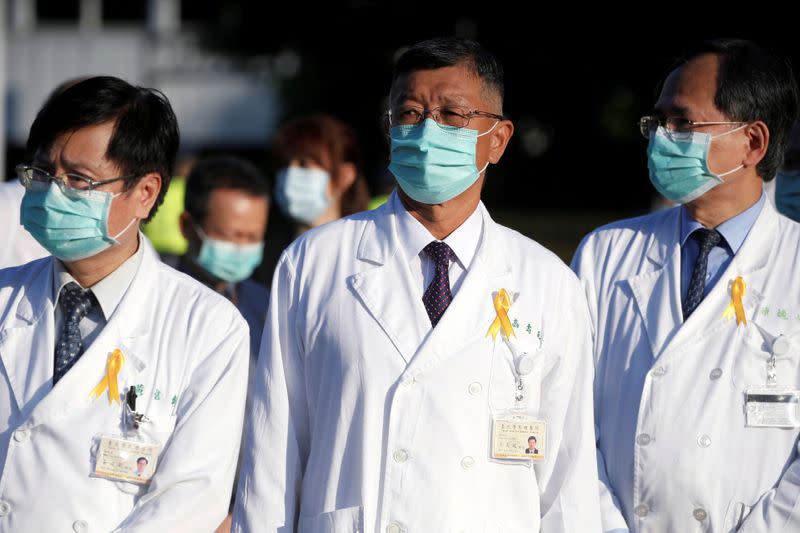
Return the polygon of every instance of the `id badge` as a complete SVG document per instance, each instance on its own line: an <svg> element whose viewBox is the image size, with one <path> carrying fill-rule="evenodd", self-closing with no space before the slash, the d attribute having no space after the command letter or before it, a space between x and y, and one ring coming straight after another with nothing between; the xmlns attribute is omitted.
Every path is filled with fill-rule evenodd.
<svg viewBox="0 0 800 533"><path fill-rule="evenodd" d="M800 428L800 390L787 388L773 387L767 388L748 388L745 392L745 403L746 423L747 427Z"/></svg>
<svg viewBox="0 0 800 533"><path fill-rule="evenodd" d="M148 441L117 435L98 435L95 439L97 444L94 460L93 476L111 480L128 482L140 485L147 485L156 471L159 454L161 446L158 442Z"/></svg>
<svg viewBox="0 0 800 533"><path fill-rule="evenodd" d="M535 461L543 461L546 457L546 422L535 417L523 410L509 410L495 413L493 419L491 450L491 458L502 460Z"/></svg>

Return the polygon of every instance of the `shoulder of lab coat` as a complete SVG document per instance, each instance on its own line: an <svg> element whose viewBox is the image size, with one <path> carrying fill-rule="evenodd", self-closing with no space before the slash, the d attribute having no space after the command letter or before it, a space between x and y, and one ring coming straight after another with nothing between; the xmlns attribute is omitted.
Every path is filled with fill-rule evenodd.
<svg viewBox="0 0 800 533"><path fill-rule="evenodd" d="M161 263L151 245L140 235L140 241L145 248L141 265L117 310L126 315L120 326L122 332L137 332L148 349L137 351L136 356L147 360L168 357L184 361L181 387L180 401L176 407L174 429L160 456L158 468L146 493L141 496L116 531L134 532L160 530L211 530L220 523L227 511L240 441L247 378L249 343L247 325L233 305L224 298L190 278ZM0 271L0 317L0 331L36 321L47 310L52 308L52 296L49 291L54 258L48 257L24 265ZM185 350L175 353L162 353L168 339L152 337L154 331L185 338ZM167 331L157 322L166 315L176 318L179 329ZM29 354L16 354L24 359Z"/></svg>

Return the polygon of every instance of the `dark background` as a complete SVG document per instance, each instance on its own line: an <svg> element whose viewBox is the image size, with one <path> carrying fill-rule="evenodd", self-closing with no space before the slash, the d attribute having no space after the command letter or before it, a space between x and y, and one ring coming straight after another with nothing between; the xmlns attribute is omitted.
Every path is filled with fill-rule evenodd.
<svg viewBox="0 0 800 533"><path fill-rule="evenodd" d="M505 111L517 128L501 164L490 167L483 199L496 219L542 242L568 261L581 236L598 225L614 219L648 212L656 196L647 177L644 139L638 134L637 119L651 110L659 82L682 53L699 40L718 37L748 38L788 56L797 69L800 58L796 17L789 14L789 5L662 3L644 7L635 4L509 3L331 1L320 4L297 1L278 4L271 2L185 0L181 2L183 19L201 32L203 45L243 61L258 54L274 57L288 50L298 53L302 64L297 75L282 82L282 119L317 111L327 111L355 127L364 153L364 172L374 194L388 183L386 139L381 124L394 58L404 47L434 36L458 35L474 38L497 55L505 69ZM104 12L123 21L145 16L144 3L104 1ZM276 255L288 241L285 223L274 209L268 238ZM267 147L240 151L271 174L275 166ZM39 0L40 7L54 10L54 17L72 1Z"/></svg>

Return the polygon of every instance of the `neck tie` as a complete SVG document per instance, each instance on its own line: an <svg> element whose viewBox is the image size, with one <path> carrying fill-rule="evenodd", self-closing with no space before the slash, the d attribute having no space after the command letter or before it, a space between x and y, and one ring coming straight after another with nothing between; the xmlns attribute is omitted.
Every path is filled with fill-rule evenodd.
<svg viewBox="0 0 800 533"><path fill-rule="evenodd" d="M722 236L718 231L701 228L696 230L692 233L691 238L695 239L699 244L699 253L692 274L686 297L684 302L683 315L685 320L689 317L703 299L709 252L722 240Z"/></svg>
<svg viewBox="0 0 800 533"><path fill-rule="evenodd" d="M427 288L423 296L422 300L431 321L434 328L452 300L452 297L449 280L449 263L450 259L455 257L454 253L446 243L437 241L433 241L426 246L423 250L434 263L435 267L435 274L430 284Z"/></svg>
<svg viewBox="0 0 800 533"><path fill-rule="evenodd" d="M59 299L59 304L64 314L64 320L61 335L55 349L55 358L53 384L57 383L75 363L82 353L82 339L79 327L80 322L91 310L95 304L95 298L90 290L81 288L76 282L70 282L62 288Z"/></svg>

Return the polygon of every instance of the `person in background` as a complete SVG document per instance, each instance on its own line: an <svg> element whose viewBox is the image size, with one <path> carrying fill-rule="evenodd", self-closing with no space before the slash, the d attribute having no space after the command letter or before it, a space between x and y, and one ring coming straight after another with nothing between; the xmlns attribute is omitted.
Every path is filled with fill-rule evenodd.
<svg viewBox="0 0 800 533"><path fill-rule="evenodd" d="M162 263L139 228L156 210L169 183L179 142L177 120L167 98L157 90L133 86L117 77L103 76L84 79L51 96L37 114L27 140L28 163L17 165L17 174L26 189L21 205L22 225L51 255L22 266L0 270L0 474L0 532L69 531L211 531L225 517L236 467L244 412L249 352L247 325L233 305L198 282ZM155 458L140 483L129 484L130 472L122 453Z"/></svg>
<svg viewBox="0 0 800 533"><path fill-rule="evenodd" d="M198 159L187 176L184 210L180 217L180 229L188 244L188 250L180 259L178 268L227 298L237 307L247 322L250 330L251 366L255 361L266 316L269 295L266 287L249 278L262 260L270 201L268 181L258 169L248 161L232 156L212 156Z"/></svg>
<svg viewBox="0 0 800 533"><path fill-rule="evenodd" d="M181 215L184 211L186 188L186 178L196 158L192 155L184 155L176 165L176 174L172 179L166 192L163 202L155 216L146 224L142 225L142 232L149 240L158 253L162 261L176 268L181 258L187 251L188 243L181 230L180 219Z"/></svg>
<svg viewBox="0 0 800 533"><path fill-rule="evenodd" d="M308 229L367 209L369 200L367 185L360 168L361 157L356 135L350 126L328 114L314 114L297 118L283 125L277 133L273 148L275 155L282 163L282 167L276 174L275 200L282 212L294 222L297 235Z"/></svg>
<svg viewBox="0 0 800 533"><path fill-rule="evenodd" d="M0 183L0 269L25 264L36 259L44 257L49 254L20 223L20 208L25 189L17 178Z"/></svg>

